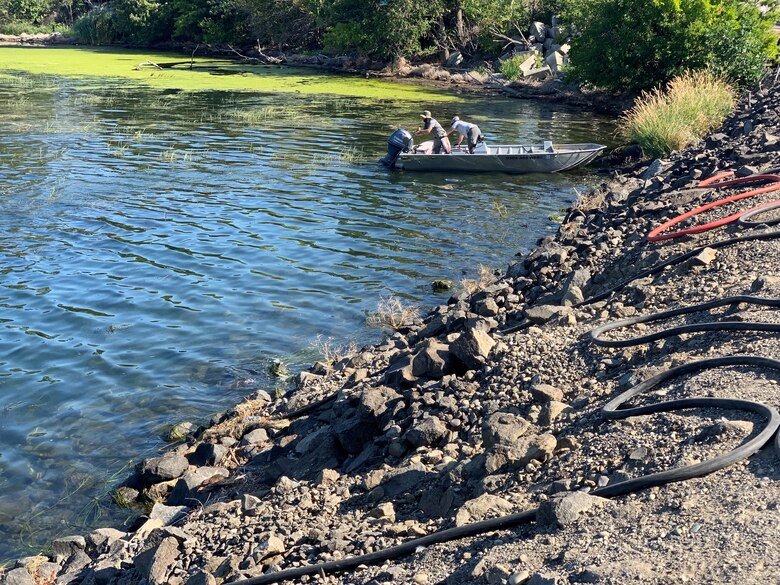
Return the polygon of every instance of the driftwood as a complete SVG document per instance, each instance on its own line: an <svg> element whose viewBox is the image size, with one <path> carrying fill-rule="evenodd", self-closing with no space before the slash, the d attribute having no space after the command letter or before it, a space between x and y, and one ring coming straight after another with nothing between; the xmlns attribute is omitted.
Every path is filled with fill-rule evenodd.
<svg viewBox="0 0 780 585"><path fill-rule="evenodd" d="M506 41L501 50L506 50L510 46L519 45L523 45L527 47L530 47L528 40L517 25L518 24L514 24L515 29L519 35L521 40L518 40L508 36L500 32L495 27L491 29L491 33L498 40Z"/></svg>
<svg viewBox="0 0 780 585"><path fill-rule="evenodd" d="M200 45L198 43L195 48L193 50L191 54L191 59L189 67L190 70L192 70L194 65L194 56Z"/></svg>
<svg viewBox="0 0 780 585"><path fill-rule="evenodd" d="M470 71L466 71L466 75L483 86L492 89L496 89L514 97L522 98L526 97L521 93L505 85L501 80L496 78L493 73L488 73L489 78L493 83L486 83L477 77L473 75Z"/></svg>
<svg viewBox="0 0 780 585"><path fill-rule="evenodd" d="M243 54L230 45L227 45L230 50L245 61L251 62L255 62L263 64L270 64L275 65L284 63L284 59L269 56L263 53L258 43L255 49L260 56L260 58L250 57Z"/></svg>
<svg viewBox="0 0 780 585"><path fill-rule="evenodd" d="M145 67L151 67L160 70L164 69L163 68L155 63L149 60L147 61L139 64L132 68L134 70L140 70Z"/></svg>

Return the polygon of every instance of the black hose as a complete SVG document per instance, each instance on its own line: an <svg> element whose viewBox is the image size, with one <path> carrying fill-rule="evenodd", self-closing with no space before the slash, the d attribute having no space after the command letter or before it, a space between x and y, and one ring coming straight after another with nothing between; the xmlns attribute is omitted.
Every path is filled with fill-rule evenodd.
<svg viewBox="0 0 780 585"><path fill-rule="evenodd" d="M661 373L625 391L604 406L601 411L607 419L622 419L640 415L694 408L718 408L751 412L763 417L767 423L755 437L730 451L700 463L646 475L593 490L591 495L609 498L629 494L653 487L704 476L729 466L754 454L770 440L780 426L780 415L775 408L754 401L724 398L702 398L682 399L630 408L620 408L625 402L672 379L707 369L726 366L750 366L780 370L780 361L758 356L736 356L701 360L683 365ZM294 568L234 582L232 585L260 585L276 583L309 575L338 573L364 565L375 564L415 552L419 548L530 523L536 519L538 507L526 511L443 530L379 551L341 560ZM780 435L776 440L776 447L780 451Z"/></svg>
<svg viewBox="0 0 780 585"><path fill-rule="evenodd" d="M586 299L574 305L575 308L589 305L601 301L618 292L636 280L659 273L668 267L679 264L697 255L707 248L718 249L744 242L772 240L780 237L780 230L772 230L721 240L694 248L684 253L674 256L632 276L616 285L604 291ZM505 335L525 329L532 325L528 320L518 324L495 332L500 335Z"/></svg>
<svg viewBox="0 0 780 585"><path fill-rule="evenodd" d="M661 262L625 280L614 286L575 305L575 307L585 306L606 299L612 294L621 290L634 281L649 276L657 274L666 268L683 262L697 255L707 248L718 249L744 242L772 240L780 237L780 230L772 230L741 236L721 240L694 248L687 252L675 256L667 260Z"/></svg>
<svg viewBox="0 0 780 585"><path fill-rule="evenodd" d="M780 218L762 221L751 221L751 218L768 211L780 208L780 202L777 202L756 208L741 215L737 221L745 227L754 228L761 225L771 226L780 223Z"/></svg>
<svg viewBox="0 0 780 585"><path fill-rule="evenodd" d="M718 307L744 303L775 307L780 307L780 300L746 295L740 295L721 299L662 312L649 314L613 322L594 328L589 334L593 343L600 346L609 347L622 347L647 343L681 334L708 331L761 331L780 332L780 324L772 323L732 321L708 322L679 326L659 331L654 333L625 340L612 340L604 339L600 336L607 332L641 323L657 321L681 315L707 310Z"/></svg>

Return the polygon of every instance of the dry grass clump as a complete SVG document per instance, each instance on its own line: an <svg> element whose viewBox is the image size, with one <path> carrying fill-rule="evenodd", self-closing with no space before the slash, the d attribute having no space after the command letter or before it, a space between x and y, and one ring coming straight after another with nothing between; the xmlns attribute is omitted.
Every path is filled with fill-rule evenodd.
<svg viewBox="0 0 780 585"><path fill-rule="evenodd" d="M707 71L685 73L672 79L666 87L642 93L632 108L621 116L618 132L629 141L640 145L646 153L652 156L663 156L692 144L712 129L720 125L733 108L736 100L735 90L723 79Z"/></svg>
<svg viewBox="0 0 780 585"><path fill-rule="evenodd" d="M490 267L479 264L478 273L476 279L462 279L459 283L459 289L464 291L470 295L474 294L494 283L496 279L494 272Z"/></svg>
<svg viewBox="0 0 780 585"><path fill-rule="evenodd" d="M392 296L385 298L381 298L378 304L376 311L367 315L366 324L372 327L389 328L393 330L397 330L406 325L410 324L419 318L420 312L418 307L412 304L408 304L396 297Z"/></svg>
<svg viewBox="0 0 780 585"><path fill-rule="evenodd" d="M328 364L332 364L340 360L345 357L353 355L357 352L357 345L354 341L344 344L338 344L334 342L333 338L323 336L318 334L312 344L313 348L321 357L322 361Z"/></svg>

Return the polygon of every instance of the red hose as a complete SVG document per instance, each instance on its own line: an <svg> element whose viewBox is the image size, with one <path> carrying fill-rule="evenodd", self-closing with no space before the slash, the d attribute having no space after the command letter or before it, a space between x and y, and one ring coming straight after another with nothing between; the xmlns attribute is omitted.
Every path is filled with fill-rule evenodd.
<svg viewBox="0 0 780 585"><path fill-rule="evenodd" d="M770 174L754 175L725 181L715 182L727 177L733 176L733 172L723 172L700 182L699 187L711 186L717 189L741 184L770 181L772 184L745 192L736 194L704 205L676 217L664 223L651 231L647 237L648 241L655 242L676 238L681 236L703 232L728 224L738 219L744 214L769 205L780 202L780 200L775 200L712 222L661 235L659 234L669 228L685 220L715 207L761 194L780 190L780 175Z"/></svg>

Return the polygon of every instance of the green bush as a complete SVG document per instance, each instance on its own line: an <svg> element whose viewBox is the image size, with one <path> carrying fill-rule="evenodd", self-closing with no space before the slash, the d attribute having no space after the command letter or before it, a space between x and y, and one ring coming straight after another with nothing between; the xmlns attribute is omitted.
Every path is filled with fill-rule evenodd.
<svg viewBox="0 0 780 585"><path fill-rule="evenodd" d="M642 93L632 108L619 119L619 132L628 142L639 144L648 155L658 157L683 148L699 139L712 129L720 125L733 108L735 101L735 92L730 85L719 76L707 71L687 72L671 80L665 88Z"/></svg>
<svg viewBox="0 0 780 585"><path fill-rule="evenodd" d="M388 59L399 57L417 56L425 53L426 46L433 44L432 27L443 12L443 0L335 0L328 14L330 25L324 36L325 47L337 52L356 51L369 56Z"/></svg>
<svg viewBox="0 0 780 585"><path fill-rule="evenodd" d="M522 76L522 72L519 66L524 62L524 58L518 56L514 56L501 62L499 68L500 71L507 80L515 80Z"/></svg>
<svg viewBox="0 0 780 585"><path fill-rule="evenodd" d="M755 3L738 0L587 0L583 2L571 2L565 16L577 33L572 43L570 75L576 79L611 91L632 91L656 87L687 70L711 69L724 75L737 84L748 85L756 81L766 60L776 54L775 39L771 38L772 15L762 16Z"/></svg>
<svg viewBox="0 0 780 585"><path fill-rule="evenodd" d="M146 45L170 39L173 29L173 14L169 4L163 0L112 0L110 14L112 18L114 27L121 42L137 45Z"/></svg>
<svg viewBox="0 0 780 585"><path fill-rule="evenodd" d="M93 45L107 45L116 43L119 39L119 35L115 27L110 8L105 5L96 8L77 19L73 26L74 32L81 42Z"/></svg>
<svg viewBox="0 0 780 585"><path fill-rule="evenodd" d="M0 22L25 22L40 25L53 20L55 9L53 0L0 0Z"/></svg>

